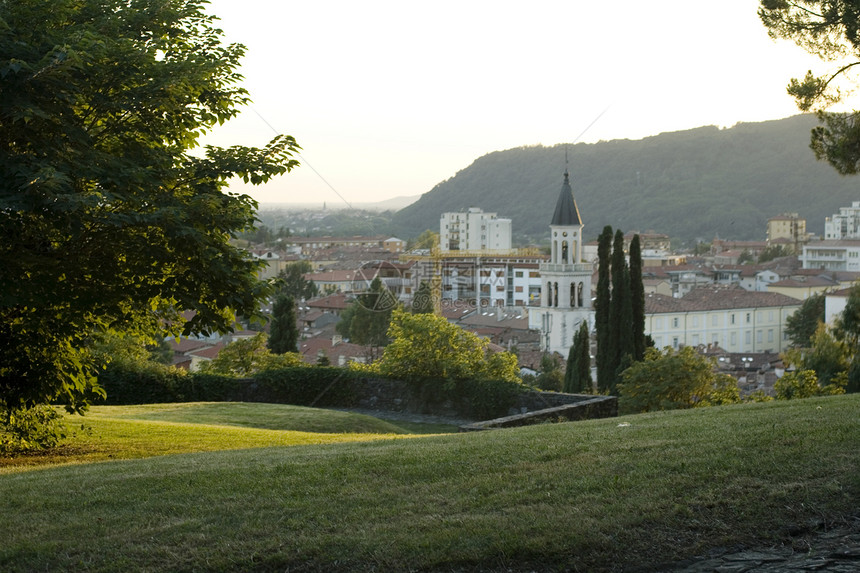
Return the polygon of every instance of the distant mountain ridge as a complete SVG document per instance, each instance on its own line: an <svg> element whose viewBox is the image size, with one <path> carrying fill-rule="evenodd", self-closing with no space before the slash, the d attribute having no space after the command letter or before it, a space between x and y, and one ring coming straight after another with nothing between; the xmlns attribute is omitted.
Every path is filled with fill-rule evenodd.
<svg viewBox="0 0 860 573"><path fill-rule="evenodd" d="M747 240L764 239L767 219L781 213L795 212L807 220L807 231L823 234L824 218L860 199L860 178L842 177L826 163L817 161L808 146L810 130L818 123L814 116L802 115L759 123L742 123L724 130L713 126L661 134L639 140L617 140L588 144L523 147L490 153L481 157L449 179L438 184L417 201L393 215L393 230L406 238L429 228L438 232L440 213L476 207L513 219L513 233L526 241L539 242L548 235L548 225L562 183L567 149L572 188L585 226L585 237L594 240L606 224L625 230L652 230L686 242L720 237Z"/></svg>

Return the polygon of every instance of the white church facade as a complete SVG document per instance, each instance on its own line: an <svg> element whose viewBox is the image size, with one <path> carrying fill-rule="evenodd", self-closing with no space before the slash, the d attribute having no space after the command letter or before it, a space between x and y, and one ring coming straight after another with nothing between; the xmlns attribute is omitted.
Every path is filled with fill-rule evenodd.
<svg viewBox="0 0 860 573"><path fill-rule="evenodd" d="M557 352L563 356L567 355L575 335L584 320L592 330L594 323L594 311L591 298L592 263L582 263L583 225L573 194L569 179L569 172L565 170L563 183L550 225L551 248L549 262L540 264L540 273L542 284L540 306L530 310L530 328L541 332L541 349L548 352Z"/></svg>

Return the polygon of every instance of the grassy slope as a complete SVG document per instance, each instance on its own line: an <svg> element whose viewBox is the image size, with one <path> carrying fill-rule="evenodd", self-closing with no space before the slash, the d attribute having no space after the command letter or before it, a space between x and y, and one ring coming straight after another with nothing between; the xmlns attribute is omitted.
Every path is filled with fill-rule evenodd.
<svg viewBox="0 0 860 573"><path fill-rule="evenodd" d="M234 571L304 570L447 570L461 568L513 569L567 567L590 571L649 566L685 558L712 545L785 538L789 526L859 510L860 396L854 396L684 411L471 434L326 445L257 448L64 467L0 475L0 569L5 571L52 570L115 571L128 569Z"/></svg>
<svg viewBox="0 0 860 573"><path fill-rule="evenodd" d="M456 427L433 424L394 424L369 416L337 411L276 404L246 403L179 403L138 406L95 406L85 417L67 416L67 426L73 435L61 448L49 454L14 458L0 458L0 474L48 465L149 457L161 455L274 446L287 446L358 441L387 438L402 434L448 433L457 431Z"/></svg>

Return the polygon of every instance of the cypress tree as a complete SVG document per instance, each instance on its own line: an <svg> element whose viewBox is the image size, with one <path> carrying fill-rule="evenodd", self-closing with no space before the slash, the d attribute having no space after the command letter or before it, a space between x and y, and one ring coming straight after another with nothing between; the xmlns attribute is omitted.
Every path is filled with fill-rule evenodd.
<svg viewBox="0 0 860 573"><path fill-rule="evenodd" d="M297 351L298 331L296 320L295 300L291 295L281 294L276 299L273 305L271 326L267 344L270 351L275 354L280 354Z"/></svg>
<svg viewBox="0 0 860 573"><path fill-rule="evenodd" d="M580 326L579 330L575 336L574 349L575 358L574 365L575 372L572 378L573 393L593 393L593 383L591 375L590 336L587 321L583 321Z"/></svg>
<svg viewBox="0 0 860 573"><path fill-rule="evenodd" d="M575 393L574 384L574 380L576 372L577 346L577 342L578 332L574 337L573 345L570 347L567 359L563 383L563 392L570 393Z"/></svg>
<svg viewBox="0 0 860 573"><path fill-rule="evenodd" d="M421 314L426 313L431 314L434 312L431 288L427 281L421 281L419 287L415 293L411 307L412 314Z"/></svg>
<svg viewBox="0 0 860 573"><path fill-rule="evenodd" d="M611 348L610 335L610 304L611 300L610 287L610 254L613 232L611 226L606 225L598 238L598 278L595 305L595 326L597 338L597 377L598 387L600 391L608 390L611 383L611 379L614 375L614 370L612 366L614 353Z"/></svg>
<svg viewBox="0 0 860 573"><path fill-rule="evenodd" d="M632 319L629 271L624 253L624 247L623 232L619 229L615 234L611 259L611 280L612 286L609 321L609 357L606 365L607 369L607 386L611 393L615 395L616 377L616 372L623 358L627 354L632 355L631 326Z"/></svg>
<svg viewBox="0 0 860 573"><path fill-rule="evenodd" d="M646 347L645 332L645 302L640 237L636 233L631 242L629 257L632 320L632 336L634 348L633 361L643 361Z"/></svg>

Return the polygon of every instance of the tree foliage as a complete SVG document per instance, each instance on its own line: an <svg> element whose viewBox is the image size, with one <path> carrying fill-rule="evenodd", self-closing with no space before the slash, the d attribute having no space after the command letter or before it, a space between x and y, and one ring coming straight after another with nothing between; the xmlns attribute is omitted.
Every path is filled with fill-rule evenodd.
<svg viewBox="0 0 860 573"><path fill-rule="evenodd" d="M295 300L292 296L281 294L274 301L267 345L270 351L275 354L283 354L287 352L296 352L299 336L298 332Z"/></svg>
<svg viewBox="0 0 860 573"><path fill-rule="evenodd" d="M274 354L268 349L266 333L258 333L253 337L232 342L223 348L213 360L203 363L200 368L200 373L226 376L247 377L259 372L306 365L297 352L288 352L280 354Z"/></svg>
<svg viewBox="0 0 860 573"><path fill-rule="evenodd" d="M490 353L487 349L488 341L449 322L445 318L430 314L412 314L400 309L394 309L388 334L391 342L384 350L381 357L374 365L375 370L384 375L407 380L432 378L442 381L450 381L474 379L498 380L519 382L519 373L516 356L507 352Z"/></svg>
<svg viewBox="0 0 860 573"><path fill-rule="evenodd" d="M814 334L819 327L825 320L825 296L821 293L816 293L804 300L799 309L786 319L786 332L790 338L794 346L801 347L808 347Z"/></svg>
<svg viewBox="0 0 860 573"><path fill-rule="evenodd" d="M644 359L646 345L645 330L645 295L643 279L643 263L641 253L641 244L640 237L637 233L631 241L629 257L632 328L633 360L640 361Z"/></svg>
<svg viewBox="0 0 860 573"><path fill-rule="evenodd" d="M608 390L614 376L613 360L614 354L612 347L610 315L611 297L610 255L611 251L613 232L611 226L605 226L598 240L598 278L595 305L595 325L597 337L597 380L599 390L604 391Z"/></svg>
<svg viewBox="0 0 860 573"><path fill-rule="evenodd" d="M590 336L587 322L583 321L574 337L574 341L569 353L564 381L564 391L570 393L593 393L593 382L591 374L590 341Z"/></svg>
<svg viewBox="0 0 860 573"><path fill-rule="evenodd" d="M318 295L319 290L315 283L311 280L306 279L304 275L313 271L312 264L308 261L303 260L292 263L288 263L279 273L275 282L276 288L279 293L285 294L291 296L297 301L311 299Z"/></svg>
<svg viewBox="0 0 860 573"><path fill-rule="evenodd" d="M298 165L292 156L298 147L292 137L278 136L263 148L207 146L204 153L193 153L200 135L235 116L248 98L237 69L245 48L237 44L224 44L211 16L204 14L202 1L50 0L39 2L3 2L0 28L0 286L0 408L13 410L51 401L62 401L71 410L80 412L96 383L93 374L98 366L88 345L94 332L147 329L168 319L185 334L231 330L235 313L254 317L267 287L255 279L259 265L229 243L229 239L254 224L256 203L248 196L224 193L228 180L236 176L257 185ZM187 322L176 322L183 310L195 311Z"/></svg>
<svg viewBox="0 0 860 573"><path fill-rule="evenodd" d="M421 282L413 297L411 308L412 312L416 314L425 313L434 313L432 289L426 280Z"/></svg>
<svg viewBox="0 0 860 573"><path fill-rule="evenodd" d="M845 112L829 112L825 110L844 100L847 91L840 85L860 62L860 11L855 2L843 0L761 0L759 14L771 37L791 40L810 53L831 64L832 68L820 76L808 71L802 79L792 78L786 89L795 99L799 109L804 112L815 111L821 124L812 130L810 146L818 159L827 160L840 174L856 174L860 168L860 116L857 111Z"/></svg>
<svg viewBox="0 0 860 573"><path fill-rule="evenodd" d="M385 346L389 343L388 331L392 313L397 306L397 301L378 277L372 281L368 291L358 296L356 301L352 304L351 319L349 325L349 337L351 342L376 348Z"/></svg>
<svg viewBox="0 0 860 573"><path fill-rule="evenodd" d="M799 399L820 396L843 394L845 391L841 384L841 380L836 382L824 385L820 383L815 371L806 369L786 373L774 383L774 388L777 400Z"/></svg>
<svg viewBox="0 0 860 573"><path fill-rule="evenodd" d="M648 348L644 361L635 363L623 372L621 382L618 386L619 396L619 410L625 413L633 413L727 404L739 402L740 398L737 382L730 376L715 372L713 361L697 353L693 347L688 346L676 351L668 346L663 351Z"/></svg>

